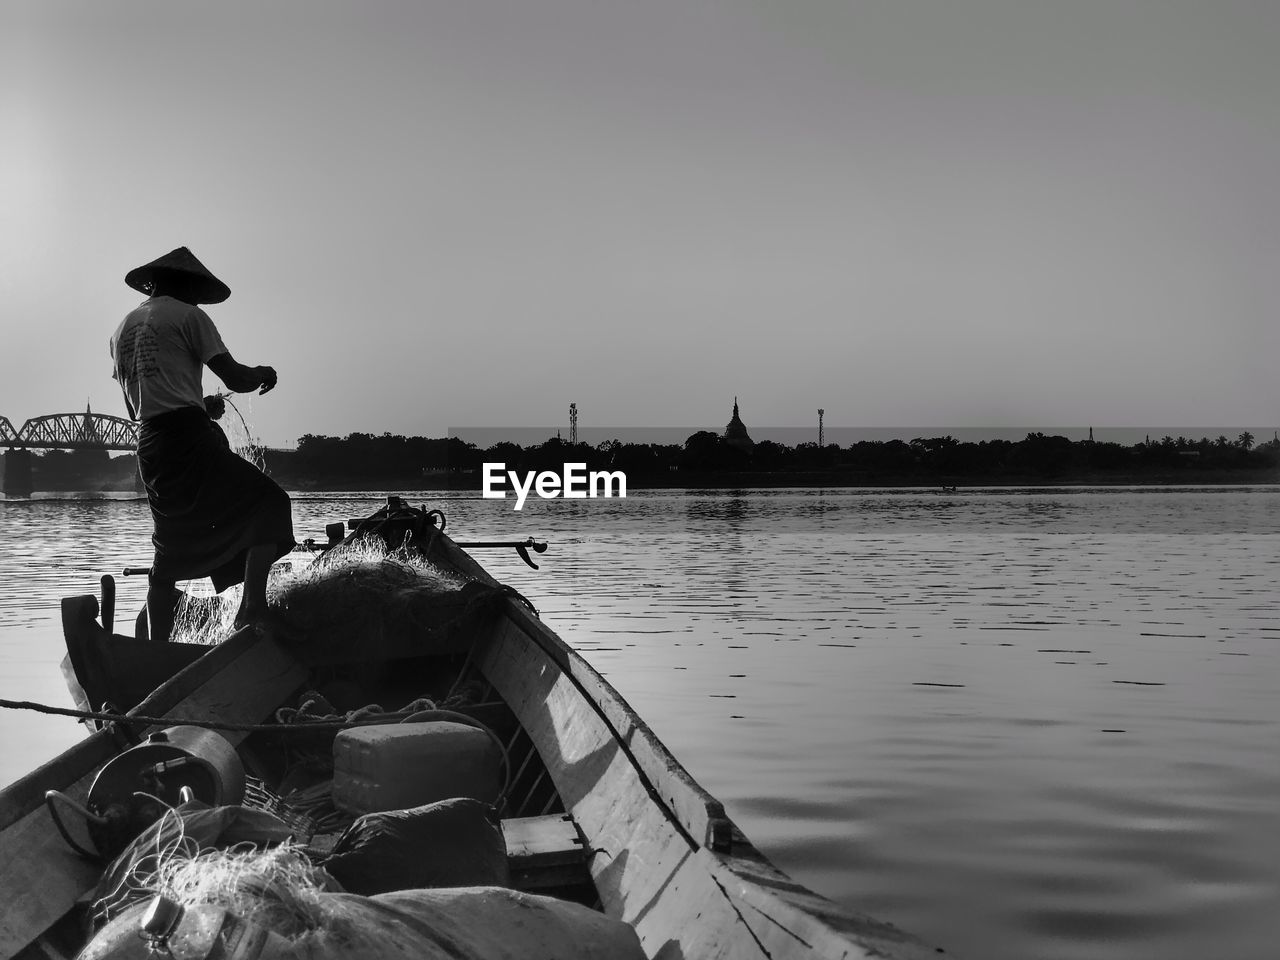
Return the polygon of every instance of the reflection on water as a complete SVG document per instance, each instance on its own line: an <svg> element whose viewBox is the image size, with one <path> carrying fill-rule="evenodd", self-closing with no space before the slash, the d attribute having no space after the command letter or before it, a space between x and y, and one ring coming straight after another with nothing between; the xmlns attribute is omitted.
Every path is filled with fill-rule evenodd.
<svg viewBox="0 0 1280 960"><path fill-rule="evenodd" d="M543 536L553 544L536 573L506 553L485 553L481 561L538 603L544 617L603 671L755 841L786 870L822 892L970 958L1270 958L1280 940L1280 823L1277 736L1280 719L1280 615L1274 610L1280 490L1181 490L656 492L618 500L529 502L520 514L499 502L449 495L450 532L467 540ZM97 573L148 560L149 519L144 501L0 503L0 658L6 667L0 696L67 701L55 668L61 650L56 601L65 593L96 591ZM0 716L1 779L10 779L78 735L74 725L50 717ZM294 501L298 534L317 536L330 519L368 512L371 499L315 496ZM121 620L137 610L146 586L134 579L121 584Z"/></svg>

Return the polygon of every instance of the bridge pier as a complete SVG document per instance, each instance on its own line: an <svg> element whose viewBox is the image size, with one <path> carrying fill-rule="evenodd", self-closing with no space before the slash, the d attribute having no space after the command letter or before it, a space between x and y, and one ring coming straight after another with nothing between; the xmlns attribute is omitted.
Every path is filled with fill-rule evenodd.
<svg viewBox="0 0 1280 960"><path fill-rule="evenodd" d="M30 450L21 448L11 448L5 452L3 459L3 493L7 496L29 496L34 491L32 466L33 456Z"/></svg>

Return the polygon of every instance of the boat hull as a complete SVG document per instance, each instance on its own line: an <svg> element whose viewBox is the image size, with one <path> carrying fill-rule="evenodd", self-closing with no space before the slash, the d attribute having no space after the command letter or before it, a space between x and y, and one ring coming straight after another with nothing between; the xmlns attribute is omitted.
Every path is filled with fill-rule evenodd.
<svg viewBox="0 0 1280 960"><path fill-rule="evenodd" d="M505 595L469 622L468 651L463 669L476 675L501 701L531 745L527 758L541 765L518 817L551 813L571 816L585 850L585 866L603 912L635 927L647 955L657 958L911 958L936 957L937 951L893 927L830 902L783 875L737 830L720 803L694 780L611 685L525 605ZM55 789L83 801L95 771L129 744L114 727L96 733L0 793L0 894L8 905L0 919L0 959L54 956L77 903L97 882L98 870L71 852L58 833L44 804L45 791ZM165 679L131 713L179 721L202 718L238 723L260 723L310 684L315 668L287 648L244 629ZM94 597L80 597L63 603L68 646L80 651L81 664L109 661L117 648L134 657L137 651L97 623ZM431 559L498 594L498 584L467 554L441 533L430 539ZM537 783L545 779L555 788L538 793ZM245 734L227 733L233 745Z"/></svg>

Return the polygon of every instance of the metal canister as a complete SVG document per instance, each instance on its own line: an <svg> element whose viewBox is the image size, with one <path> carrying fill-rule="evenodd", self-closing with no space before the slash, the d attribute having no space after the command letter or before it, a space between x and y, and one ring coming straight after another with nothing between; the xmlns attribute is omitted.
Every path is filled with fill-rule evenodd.
<svg viewBox="0 0 1280 960"><path fill-rule="evenodd" d="M223 907L211 904L200 904L184 907L158 895L150 904L136 904L106 925L80 953L81 960L154 960L159 957L174 960L263 960L293 956L287 940L273 931L229 912Z"/></svg>
<svg viewBox="0 0 1280 960"><path fill-rule="evenodd" d="M245 783L244 766L232 745L218 732L180 724L157 733L111 760L97 775L88 793L87 808L107 823L89 822L89 831L99 851L111 856L163 815L166 809L182 803L184 787L199 800L210 805L236 804L243 798Z"/></svg>

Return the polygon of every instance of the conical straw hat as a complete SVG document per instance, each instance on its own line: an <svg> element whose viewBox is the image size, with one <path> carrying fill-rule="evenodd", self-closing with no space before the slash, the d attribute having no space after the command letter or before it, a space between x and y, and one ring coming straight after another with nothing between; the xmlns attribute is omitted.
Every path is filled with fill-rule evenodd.
<svg viewBox="0 0 1280 960"><path fill-rule="evenodd" d="M230 295L230 289L213 275L191 252L186 246L178 248L151 262L130 271L125 278L126 285L145 294L152 294L154 280L161 274L178 275L187 284L193 302L213 304L225 301Z"/></svg>

